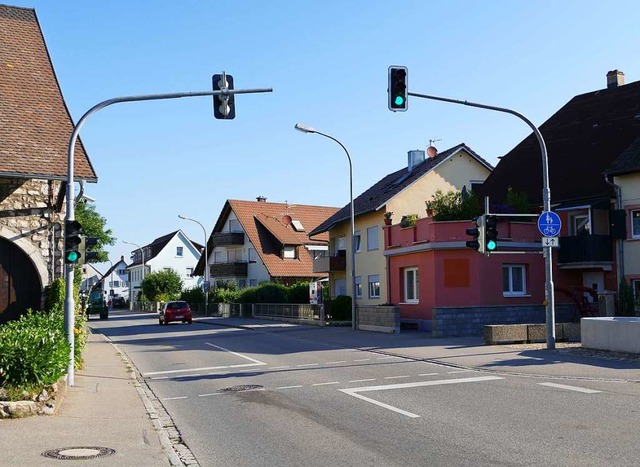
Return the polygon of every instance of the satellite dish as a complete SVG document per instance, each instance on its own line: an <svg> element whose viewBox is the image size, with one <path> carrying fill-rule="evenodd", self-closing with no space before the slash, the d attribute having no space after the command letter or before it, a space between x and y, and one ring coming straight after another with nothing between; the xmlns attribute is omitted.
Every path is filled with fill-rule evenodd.
<svg viewBox="0 0 640 467"><path fill-rule="evenodd" d="M287 215L284 215L281 220L282 224L286 226L290 225L292 221L292 220L291 216Z"/></svg>
<svg viewBox="0 0 640 467"><path fill-rule="evenodd" d="M427 154L429 158L433 158L434 157L438 154L438 150L433 146L429 146L427 149Z"/></svg>

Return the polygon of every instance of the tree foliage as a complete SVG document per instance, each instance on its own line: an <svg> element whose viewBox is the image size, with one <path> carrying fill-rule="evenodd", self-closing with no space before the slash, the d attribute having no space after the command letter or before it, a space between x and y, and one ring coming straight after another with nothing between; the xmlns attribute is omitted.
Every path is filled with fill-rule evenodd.
<svg viewBox="0 0 640 467"><path fill-rule="evenodd" d="M183 288L183 283L178 273L172 269L169 269L147 274L141 284L144 297L152 301L172 300L178 298Z"/></svg>
<svg viewBox="0 0 640 467"><path fill-rule="evenodd" d="M107 245L114 245L116 240L112 233L111 229L106 229L106 219L97 212L94 204L83 201L77 203L75 210L75 216L82 226L83 235L90 237L96 237L98 241L97 245L90 250L98 252L98 259L90 261L97 263L108 261L108 253L103 249Z"/></svg>

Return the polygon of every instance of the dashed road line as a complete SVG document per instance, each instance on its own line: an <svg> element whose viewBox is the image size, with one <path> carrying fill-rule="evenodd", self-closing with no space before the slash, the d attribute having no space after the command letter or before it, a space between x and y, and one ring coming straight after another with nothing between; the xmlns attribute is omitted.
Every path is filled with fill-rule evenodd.
<svg viewBox="0 0 640 467"><path fill-rule="evenodd" d="M398 376L392 376L386 377L383 379L395 379L408 378L412 376L410 375L402 375Z"/></svg>
<svg viewBox="0 0 640 467"><path fill-rule="evenodd" d="M301 364L295 365L298 367L305 367L318 366L321 364L317 363L310 363L306 364Z"/></svg>
<svg viewBox="0 0 640 467"><path fill-rule="evenodd" d="M286 365L283 366L269 367L268 366L267 370L277 370L290 368L290 366Z"/></svg>
<svg viewBox="0 0 640 467"><path fill-rule="evenodd" d="M291 386L284 386L275 388L276 390L289 389L297 388L301 388L304 386L302 385L293 385Z"/></svg>
<svg viewBox="0 0 640 467"><path fill-rule="evenodd" d="M366 359L355 359L352 361L356 362L360 362L369 361L372 359L368 358L364 358Z"/></svg>
<svg viewBox="0 0 640 467"><path fill-rule="evenodd" d="M368 378L370 379L366 379L352 380L348 381L348 383L352 383L365 382L374 381L377 379L373 378Z"/></svg>
<svg viewBox="0 0 640 467"><path fill-rule="evenodd" d="M341 384L337 381L333 381L335 382L331 382L317 383L311 385L313 386L319 386L330 385Z"/></svg>
<svg viewBox="0 0 640 467"><path fill-rule="evenodd" d="M574 386L560 384L554 383L546 382L544 383L536 383L543 386L544 386L567 390L584 393L589 394L601 393L602 391L585 388Z"/></svg>
<svg viewBox="0 0 640 467"><path fill-rule="evenodd" d="M326 364L338 364L347 363L347 361L331 361L329 362L324 363Z"/></svg>

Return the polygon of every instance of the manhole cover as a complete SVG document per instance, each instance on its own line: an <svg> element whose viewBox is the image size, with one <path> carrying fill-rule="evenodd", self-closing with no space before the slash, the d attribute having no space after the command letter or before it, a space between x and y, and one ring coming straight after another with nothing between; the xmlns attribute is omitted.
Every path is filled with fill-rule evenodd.
<svg viewBox="0 0 640 467"><path fill-rule="evenodd" d="M49 458L61 460L85 460L108 456L115 453L114 449L102 447L69 447L65 448L60 448L46 451L42 453L42 456Z"/></svg>
<svg viewBox="0 0 640 467"><path fill-rule="evenodd" d="M236 392L254 390L258 389L262 389L264 387L261 385L236 385L238 386L234 386L227 388L225 388L220 391L224 392Z"/></svg>

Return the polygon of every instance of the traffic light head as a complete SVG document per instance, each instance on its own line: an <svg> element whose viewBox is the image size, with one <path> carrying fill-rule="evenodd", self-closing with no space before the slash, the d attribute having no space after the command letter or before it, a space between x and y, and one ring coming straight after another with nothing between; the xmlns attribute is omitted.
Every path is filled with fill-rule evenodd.
<svg viewBox="0 0 640 467"><path fill-rule="evenodd" d="M233 94L219 94L213 96L214 113L215 119L235 119L235 99ZM214 91L221 90L225 91L234 89L233 76L226 74L214 74L212 80Z"/></svg>
<svg viewBox="0 0 640 467"><path fill-rule="evenodd" d="M407 96L408 98L408 71L407 67L395 66L390 66L388 72L388 95L389 99L388 106L391 111L406 111L408 107Z"/></svg>
<svg viewBox="0 0 640 467"><path fill-rule="evenodd" d="M65 234L64 257L65 264L78 264L81 258L80 247L82 240L81 233L82 235L82 228L80 223L77 220L65 221Z"/></svg>
<svg viewBox="0 0 640 467"><path fill-rule="evenodd" d="M486 216L485 225L485 251L490 252L496 250L498 246L497 216L491 215Z"/></svg>
<svg viewBox="0 0 640 467"><path fill-rule="evenodd" d="M82 250L84 260L82 260L86 263L98 261L99 255L99 251L90 251L92 247L95 247L98 243L99 240L98 237L83 237L82 247L83 246Z"/></svg>
<svg viewBox="0 0 640 467"><path fill-rule="evenodd" d="M478 216L474 221L476 227L466 229L466 234L471 236L473 239L466 242L466 246L475 250L481 253L485 253L485 221L484 216Z"/></svg>

